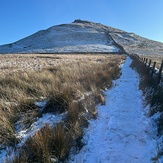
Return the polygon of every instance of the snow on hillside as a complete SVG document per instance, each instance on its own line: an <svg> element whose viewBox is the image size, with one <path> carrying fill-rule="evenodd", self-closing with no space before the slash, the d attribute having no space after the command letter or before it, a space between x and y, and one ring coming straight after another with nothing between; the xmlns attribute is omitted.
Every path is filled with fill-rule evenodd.
<svg viewBox="0 0 163 163"><path fill-rule="evenodd" d="M144 38L133 33L129 33L122 31L124 32L113 32L109 33L116 42L122 46L127 53L132 53L142 55L152 55L163 56L163 43L162 43L155 41Z"/></svg>
<svg viewBox="0 0 163 163"><path fill-rule="evenodd" d="M0 46L0 53L63 53L78 52L76 53L85 52L117 52L124 53L124 49L128 53L134 53L142 55L154 55L163 56L163 43L158 42L147 39L139 36L133 33L130 33L98 23L87 21L79 20L75 20L73 23L57 25L58 26L53 26L45 30L40 31L32 35L18 41L14 43L9 44Z"/></svg>
<svg viewBox="0 0 163 163"><path fill-rule="evenodd" d="M73 52L119 52L120 49L118 48L113 40L103 29L98 27L95 23L79 23L75 22L73 23L54 26L46 30L40 31L30 36L11 44L0 46L0 53L42 53Z"/></svg>

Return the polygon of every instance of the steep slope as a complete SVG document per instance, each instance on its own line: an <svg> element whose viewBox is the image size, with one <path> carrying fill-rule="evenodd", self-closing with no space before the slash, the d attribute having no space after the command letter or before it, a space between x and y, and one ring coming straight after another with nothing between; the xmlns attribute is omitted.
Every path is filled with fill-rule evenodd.
<svg viewBox="0 0 163 163"><path fill-rule="evenodd" d="M0 53L58 53L79 52L77 53L84 52L107 52L124 53L125 51L128 53L136 53L142 55L156 55L163 56L163 43L158 42L147 39L139 36L133 33L129 33L118 29L103 25L99 23L90 22L90 21L75 20L73 23L57 25L49 28L45 30L40 31L32 35L18 41L10 44L0 46Z"/></svg>

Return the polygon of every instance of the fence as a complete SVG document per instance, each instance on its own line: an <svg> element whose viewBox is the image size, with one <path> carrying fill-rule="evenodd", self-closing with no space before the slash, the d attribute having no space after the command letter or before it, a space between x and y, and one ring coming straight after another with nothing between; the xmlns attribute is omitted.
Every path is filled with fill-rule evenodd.
<svg viewBox="0 0 163 163"><path fill-rule="evenodd" d="M152 59L151 59L144 57L140 57L139 55L135 54L131 54L128 56L131 56L135 59L137 60L144 65L144 67L148 69L150 74L151 74L151 77L156 77L157 81L157 83L158 85L163 78L163 72L162 74L163 66L163 59L160 66L158 70L156 67L156 62L154 61L153 63Z"/></svg>

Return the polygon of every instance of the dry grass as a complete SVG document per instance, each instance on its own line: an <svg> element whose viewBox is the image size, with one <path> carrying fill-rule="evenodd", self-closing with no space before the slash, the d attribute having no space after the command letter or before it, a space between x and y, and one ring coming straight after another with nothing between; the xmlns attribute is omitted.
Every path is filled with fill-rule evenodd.
<svg viewBox="0 0 163 163"><path fill-rule="evenodd" d="M140 76L141 81L139 86L141 90L142 89L144 92L146 88L147 87L152 86L154 81L153 80L151 77L150 72L149 74L149 69L141 62L133 57L132 56L133 61L131 65L132 68L136 68L136 69Z"/></svg>
<svg viewBox="0 0 163 163"><path fill-rule="evenodd" d="M150 105L149 116L153 116L154 114L159 113L158 115L159 115L155 120L157 127L157 134L159 137L163 135L163 87L162 80L158 85L158 77L154 75L153 75L152 79L150 73L149 75L149 70L138 61L135 58L133 62L133 67L135 67L137 69L141 76L140 88L143 89L144 94ZM154 62L158 63L156 64L156 68L160 68L161 63L163 59L163 57L159 57L153 56L154 57L148 56L145 57L152 60L152 64ZM156 162L162 157L163 153L162 154L162 150L159 146L156 157L152 158L153 161ZM159 143L162 144L162 142ZM158 145L160 146L162 145ZM149 63L149 60L148 61Z"/></svg>
<svg viewBox="0 0 163 163"><path fill-rule="evenodd" d="M59 123L56 127L52 128L47 125L44 127L31 138L27 141L18 158L21 161L25 161L26 159L28 163L29 162L50 163L52 159L55 159L56 161L61 160L63 160L68 153L69 150L70 138L69 134L63 123Z"/></svg>
<svg viewBox="0 0 163 163"><path fill-rule="evenodd" d="M72 64L75 62L85 61L88 62L95 62L93 63L99 62L99 63L105 59L107 59L114 58L110 56L112 55L104 55L98 54L94 55L74 54L70 55L64 54L61 55L49 54L8 54L8 55L0 54L0 74L9 73L11 74L15 72L22 71L27 71L32 70L37 71L41 70L45 68L56 66L64 64Z"/></svg>
<svg viewBox="0 0 163 163"><path fill-rule="evenodd" d="M18 157L16 162L30 161L43 162L49 162L53 156L55 159L64 160L71 146L76 145L80 146L80 139L82 136L82 128L87 125L87 119L96 117L97 114L96 109L96 104L100 102L104 104L105 102L101 89L111 86L112 82L119 74L119 65L124 58L124 56L116 55L49 55L33 55L1 55L0 60L3 65L1 65L0 70L1 75L0 78L0 110L1 114L0 123L0 135L0 143L5 146L15 144L17 141L15 136L16 131L13 125L18 121L22 121L26 127L30 126L34 119L42 114L49 112L56 113L61 113L67 111L68 113L64 124L58 124L53 130L47 126L42 129L32 138L25 144L24 149L19 157ZM48 102L43 111L40 113L38 108L35 106L35 102L44 100L45 98ZM5 134L10 136L6 137Z"/></svg>
<svg viewBox="0 0 163 163"><path fill-rule="evenodd" d="M148 103L150 104L150 109L149 116L155 115L154 114L159 112L161 113L159 118L157 120L158 135L159 135L163 134L163 87L162 83L158 84L157 81L158 80L157 77L153 76L151 79L151 74L150 74L148 69L141 63L137 60L138 59L132 58L134 59L132 65L133 68L137 68L136 69L140 75L141 79L140 84L140 89L142 89L144 93ZM157 58L155 58L155 61L160 60Z"/></svg>

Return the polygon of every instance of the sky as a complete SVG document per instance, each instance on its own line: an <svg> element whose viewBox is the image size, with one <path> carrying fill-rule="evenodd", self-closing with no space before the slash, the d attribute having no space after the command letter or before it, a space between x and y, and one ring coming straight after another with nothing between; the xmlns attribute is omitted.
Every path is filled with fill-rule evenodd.
<svg viewBox="0 0 163 163"><path fill-rule="evenodd" d="M141 36L154 40L158 41L163 42L163 0L100 0L0 0L0 45L5 44L11 43L17 41L34 33L40 30L46 29L54 25L69 23L73 22L76 19L86 20L91 21L124 30L128 32L132 32Z"/></svg>

